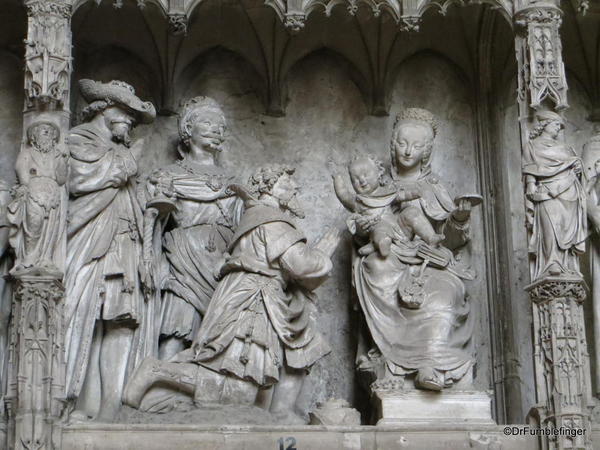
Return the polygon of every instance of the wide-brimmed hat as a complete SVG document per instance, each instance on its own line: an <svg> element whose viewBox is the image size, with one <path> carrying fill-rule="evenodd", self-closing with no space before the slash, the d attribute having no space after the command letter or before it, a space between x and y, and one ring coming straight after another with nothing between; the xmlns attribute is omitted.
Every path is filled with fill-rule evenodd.
<svg viewBox="0 0 600 450"><path fill-rule="evenodd" d="M79 83L81 94L88 103L101 100L109 100L129 110L135 115L138 122L143 123L150 123L156 118L156 111L154 105L150 102L144 102L135 95L135 89L130 85L122 81L114 80L107 83L100 82L88 79L81 79Z"/></svg>

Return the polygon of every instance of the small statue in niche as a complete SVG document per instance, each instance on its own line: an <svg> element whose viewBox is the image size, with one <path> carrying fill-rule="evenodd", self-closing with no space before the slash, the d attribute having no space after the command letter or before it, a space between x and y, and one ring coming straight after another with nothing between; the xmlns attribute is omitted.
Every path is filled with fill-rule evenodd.
<svg viewBox="0 0 600 450"><path fill-rule="evenodd" d="M182 158L174 164L157 170L150 176L148 186L149 200L145 215L144 261L153 260L150 271L154 274L157 294L162 296L159 355L159 359L168 359L191 344L217 284L215 269L219 267L241 213L242 202L227 188L234 180L218 164L218 156L222 152L226 123L224 115L216 100L206 97L197 97L188 101L183 107L179 118L180 152Z"/></svg>
<svg viewBox="0 0 600 450"><path fill-rule="evenodd" d="M12 226L10 241L16 256L15 266L10 273L14 275L28 273L39 273L62 278L66 248L66 206L67 200L66 185L68 170L68 154L60 141L60 130L53 122L35 122L27 128L27 145L24 145L17 159L16 170L19 184L15 188L15 198L8 208L8 216Z"/></svg>
<svg viewBox="0 0 600 450"><path fill-rule="evenodd" d="M85 79L79 82L81 94L89 104L82 112L84 122L70 130L67 142L70 153L68 245L65 279L66 293L64 315L67 326L65 338L67 398L76 409L70 419L112 421L119 411L123 387L130 373L145 356L156 353L157 342L152 300L144 301L140 277L142 216L136 189L137 162L144 148L143 140L131 143L130 132L137 123L151 123L156 115L154 105L138 98L133 87L122 81L101 82Z"/></svg>
<svg viewBox="0 0 600 450"><path fill-rule="evenodd" d="M7 208L12 199L9 187L4 181L0 180L0 424L2 421L4 414L3 398L6 392L7 384L7 374L9 327L11 314L12 300L12 291L10 283L6 278L12 265L13 261L12 253L9 244L9 232L10 224L7 217L8 213Z"/></svg>
<svg viewBox="0 0 600 450"><path fill-rule="evenodd" d="M444 235L436 233L427 218L420 209L409 204L404 204L396 218L392 208L398 207L401 203L419 198L421 194L409 186L405 189L389 187L389 180L385 176L385 169L382 163L375 156L368 155L356 155L348 167L353 192L334 165L330 163L330 169L333 178L335 193L346 209L353 213L348 219L347 224L351 233L355 234L357 230L356 221L361 220L370 222L370 242L357 250L360 255L367 255L377 250L381 256L386 258L389 254L394 234L393 227L398 221L406 236L406 241L410 240L409 236L416 235L429 244L435 247L444 239Z"/></svg>
<svg viewBox="0 0 600 450"><path fill-rule="evenodd" d="M438 235L444 235L444 239L437 248L417 239L407 240L399 219L392 223L393 238L389 256L385 259L376 253L365 255L356 254L353 263L353 281L368 332L364 340L360 343L357 358L358 370L376 381L371 388L399 387L407 376L414 376L415 387L431 390L442 390L461 380L469 373L475 362L472 341L473 319L470 313L470 305L463 280L475 278L473 274L454 253L469 241L469 220L472 207L482 201L478 195L464 195L452 200L446 189L431 171L431 156L438 123L430 112L419 108L409 108L396 117L391 141L392 187L397 193L409 190L420 193L418 198L407 202L425 216ZM359 248L370 231L371 224L369 220L357 218L355 239ZM402 215L402 204L393 212L397 216Z"/></svg>
<svg viewBox="0 0 600 450"><path fill-rule="evenodd" d="M567 276L581 278L578 257L585 249L585 241L587 237L586 200L585 192L581 182L582 162L572 147L566 144L561 136L561 131L564 127L564 120L560 115L551 111L539 111L535 113L536 122L524 151L523 160L523 172L525 179L528 204L528 221L531 231L529 250L535 260L532 270L532 279L535 280L550 276Z"/></svg>
<svg viewBox="0 0 600 450"><path fill-rule="evenodd" d="M600 183L598 182L600 178L600 123L595 123L593 129L593 134L583 147L582 158L584 166L584 172L586 183L586 189L587 199L586 206L589 223L590 233L590 237L588 253L590 260L590 267L592 283L591 285L593 305L593 322L595 343L594 348L596 361L600 361ZM600 391L600 371L596 371L595 375L596 397Z"/></svg>
<svg viewBox="0 0 600 450"><path fill-rule="evenodd" d="M303 233L295 222L293 217L304 217L296 198L298 184L293 180L294 169L274 164L260 169L251 177L249 191L241 186L234 188L245 200L245 211L229 247L231 255L220 270L222 276L191 348L176 355L170 362L147 358L127 386L124 396L124 403L146 411L163 412L182 395L192 397L197 405L230 403L262 406L278 418L295 422L301 420L293 411L307 371L314 363L329 353L330 349L317 329L314 290L327 279L332 268L331 256L339 242L339 232L329 230L315 246L309 246ZM170 386L166 391L159 386Z"/></svg>

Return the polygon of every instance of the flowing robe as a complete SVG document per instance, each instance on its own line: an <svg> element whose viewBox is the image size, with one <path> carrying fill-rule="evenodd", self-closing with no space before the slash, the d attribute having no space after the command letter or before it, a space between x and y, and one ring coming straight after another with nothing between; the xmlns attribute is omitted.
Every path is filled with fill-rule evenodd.
<svg viewBox="0 0 600 450"><path fill-rule="evenodd" d="M20 178L16 198L8 207L8 218L12 225L10 238L11 246L15 249L16 264L20 269L35 267L63 273L66 248L66 222L68 194L65 185L67 172L66 161L57 146L46 154L31 147L22 149L17 162L17 174L27 171L26 180Z"/></svg>
<svg viewBox="0 0 600 450"><path fill-rule="evenodd" d="M96 320L114 321L136 329L128 366L128 374L142 358L154 352L156 340L153 336L154 318L145 313L146 306L140 289L138 266L141 257L140 230L142 222L142 212L135 194L132 178L137 172L137 164L129 149L99 136L92 125L84 124L71 130L68 141L71 156L69 188L72 199L69 206L67 261L65 277L66 297L64 314L67 325L65 343L67 359L67 394L70 399L78 396L85 378L89 360ZM127 179L123 185L114 188L115 179Z"/></svg>
<svg viewBox="0 0 600 450"><path fill-rule="evenodd" d="M533 200L533 226L529 249L536 256L533 279L539 278L552 265L557 266L561 272L579 273L578 266L578 254L585 252L585 241L587 237L586 196L574 167L580 160L573 148L555 140L539 137L526 144L523 160L523 174L534 178L538 187L536 196Z"/></svg>
<svg viewBox="0 0 600 450"><path fill-rule="evenodd" d="M215 371L253 382L262 387L275 384L279 379L279 371L285 361L290 368L308 369L318 360L330 352L330 348L316 328L315 297L310 293L326 279L331 269L331 261L325 254L306 245L304 236L295 226L289 217L269 206L257 205L247 209L232 241L232 255L224 267L228 273L218 286L191 349L182 352L175 357L176 362L194 362Z"/></svg>
<svg viewBox="0 0 600 450"><path fill-rule="evenodd" d="M366 256L355 255L353 266L353 281L362 311L373 341L383 356L391 374L405 375L427 367L443 372L446 384L461 379L475 362L471 342L473 321L469 313L470 307L462 279L448 270L427 266L420 276L423 260L417 256L417 247L407 240L401 229L396 224L390 256L382 259L376 252ZM423 213L432 221L437 231L446 235L446 245L454 249L468 240L468 227L454 221L450 213L456 208L446 189L431 175L424 173L416 183L421 193L421 198L407 202L422 209ZM408 293L407 286L415 286L423 298L419 307L410 307L402 301L402 295ZM423 283L420 287L417 280Z"/></svg>
<svg viewBox="0 0 600 450"><path fill-rule="evenodd" d="M9 202L8 186L4 182L0 180L0 400L4 396L7 386L7 372L9 328L12 304L12 294L11 283L5 278L8 274L13 262L13 260L8 243L8 228L11 226L7 219L7 206ZM0 407L4 407L0 401ZM4 413L0 413L1 419Z"/></svg>
<svg viewBox="0 0 600 450"><path fill-rule="evenodd" d="M241 202L226 188L234 180L226 175L221 168L194 165L186 171L183 164L176 164L161 170L172 182L177 208L171 215L172 226L163 233L159 230L157 239L162 247L168 268L161 277L160 283L163 293L161 316L160 335L166 337L174 336L191 342L197 331L217 284L215 273L233 235L233 229L238 222L241 211Z"/></svg>

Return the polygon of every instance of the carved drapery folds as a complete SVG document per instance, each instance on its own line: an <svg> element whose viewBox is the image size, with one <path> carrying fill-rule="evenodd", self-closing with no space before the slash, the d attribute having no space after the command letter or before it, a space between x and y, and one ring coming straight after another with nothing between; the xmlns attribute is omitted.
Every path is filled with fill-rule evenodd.
<svg viewBox="0 0 600 450"><path fill-rule="evenodd" d="M22 146L16 164L18 180L15 199L9 206L10 240L18 260L12 271L14 289L10 330L8 390L6 403L9 414L8 435L8 447L18 449L60 449L60 429L58 424L63 408L65 375L64 334L62 306L64 291L62 281L65 260L66 226L66 196L67 156L63 144L69 121L69 98L71 66L71 5L69 1L49 0L26 0L25 4L28 18L27 37L25 41L25 108Z"/></svg>
<svg viewBox="0 0 600 450"><path fill-rule="evenodd" d="M57 424L61 414L64 397L64 376L65 370L63 322L63 290L62 283L52 277L24 276L16 280L16 286L13 302L9 355L9 365L10 369L8 392L6 401L11 421L9 429L9 443L14 443L14 450L47 450L60 448L60 430Z"/></svg>
<svg viewBox="0 0 600 450"><path fill-rule="evenodd" d="M587 430L585 436L571 437L561 435L542 437L542 448L554 449L573 448L591 448L590 440L591 382L582 303L587 295L579 266L578 255L584 251L587 232L586 203L582 180L582 163L575 150L566 143L563 134L564 120L559 113L567 108L567 84L562 56L559 31L562 13L557 3L550 1L531 3L516 2L515 24L517 32L515 44L518 67L518 99L523 157L523 173L526 195L527 222L530 245L532 284L527 288L532 302L533 314L534 364L536 376L536 394L537 404L530 412L529 418L540 427L554 428L581 428Z"/></svg>
<svg viewBox="0 0 600 450"><path fill-rule="evenodd" d="M25 70L25 90L27 107L31 108L40 103L45 104L51 103L57 107L68 105L69 93L69 80L71 69L71 39L70 24L71 8L70 4L60 2L35 0L26 3L28 18L28 35L26 41Z"/></svg>

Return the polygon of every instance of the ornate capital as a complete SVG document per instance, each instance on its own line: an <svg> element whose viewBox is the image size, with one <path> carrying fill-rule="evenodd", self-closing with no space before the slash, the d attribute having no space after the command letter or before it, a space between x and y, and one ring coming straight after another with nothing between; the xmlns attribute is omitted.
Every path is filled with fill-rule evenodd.
<svg viewBox="0 0 600 450"><path fill-rule="evenodd" d="M557 299L563 299L568 298L582 303L586 296L586 285L582 279L572 278L573 279L557 277L554 278L545 278L535 282L526 288L530 295L531 299L535 302L545 302Z"/></svg>
<svg viewBox="0 0 600 450"><path fill-rule="evenodd" d="M26 8L28 17L36 17L43 14L70 19L72 10L71 4L58 1L46 0L34 0L26 2Z"/></svg>

